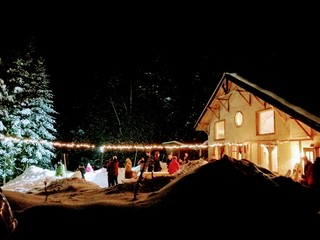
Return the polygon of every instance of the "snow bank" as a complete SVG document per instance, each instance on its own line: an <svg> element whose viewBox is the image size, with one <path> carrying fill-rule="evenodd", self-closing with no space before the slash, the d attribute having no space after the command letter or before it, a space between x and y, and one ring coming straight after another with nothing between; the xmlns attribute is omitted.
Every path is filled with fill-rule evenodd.
<svg viewBox="0 0 320 240"><path fill-rule="evenodd" d="M27 192L35 188L44 188L47 183L48 186L50 182L58 179L67 178L77 177L81 178L81 175L79 171L71 172L73 171L67 171L64 176L55 176L55 170L42 169L42 168L35 166L31 166L26 169L23 173L14 179L8 182L1 187L4 190L20 192ZM102 188L108 187L107 173L105 168L102 168L95 171L90 171L85 174L85 179L95 183ZM119 168L118 182L121 183L124 178L124 168Z"/></svg>

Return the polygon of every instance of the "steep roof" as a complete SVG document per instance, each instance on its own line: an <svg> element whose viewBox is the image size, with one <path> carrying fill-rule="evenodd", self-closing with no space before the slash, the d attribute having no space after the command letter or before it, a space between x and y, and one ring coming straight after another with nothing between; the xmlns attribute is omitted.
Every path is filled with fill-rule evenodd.
<svg viewBox="0 0 320 240"><path fill-rule="evenodd" d="M302 122L312 128L320 132L320 117L309 112L305 109L300 106L295 105L289 102L285 99L277 95L273 92L258 85L251 82L235 73L224 73L218 84L205 107L197 121L195 125L195 129L199 131L204 130L208 125L211 118L209 115L208 110L212 104L217 95L219 90L223 85L223 83L227 81L231 81L237 85L242 88L266 102L270 104L294 118Z"/></svg>

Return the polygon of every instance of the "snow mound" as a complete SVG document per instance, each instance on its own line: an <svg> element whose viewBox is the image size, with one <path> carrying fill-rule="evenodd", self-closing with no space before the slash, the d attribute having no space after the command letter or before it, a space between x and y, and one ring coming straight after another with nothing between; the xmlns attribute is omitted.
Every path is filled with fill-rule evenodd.
<svg viewBox="0 0 320 240"><path fill-rule="evenodd" d="M55 170L51 170L45 169L35 166L30 166L20 175L6 183L1 187L4 190L20 192L28 192L33 189L40 188L44 188L47 184L47 186L54 181L61 179L68 178L75 178L73 177L81 178L81 175L79 171L71 172L73 171L67 171L64 176L55 176ZM92 172L87 172L85 175L85 179L96 184L102 188L108 187L107 173L105 168L102 168ZM124 175L123 170L119 168L119 179L121 179L121 176Z"/></svg>

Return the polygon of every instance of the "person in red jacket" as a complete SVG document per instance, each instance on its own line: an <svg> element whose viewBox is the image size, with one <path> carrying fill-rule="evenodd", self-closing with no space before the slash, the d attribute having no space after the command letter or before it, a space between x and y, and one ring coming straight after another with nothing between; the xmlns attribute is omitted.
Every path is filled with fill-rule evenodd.
<svg viewBox="0 0 320 240"><path fill-rule="evenodd" d="M114 186L118 184L118 174L119 162L117 156L113 156L111 160L109 161L107 165L108 181L108 185L109 187Z"/></svg>
<svg viewBox="0 0 320 240"><path fill-rule="evenodd" d="M313 163L305 156L302 158L304 166L303 173L302 175L301 173L301 178L300 183L304 185L309 185L312 180L312 175L311 177L312 172L312 168L311 170Z"/></svg>
<svg viewBox="0 0 320 240"><path fill-rule="evenodd" d="M168 170L169 174L171 175L177 172L180 168L180 164L179 164L177 156L173 156L171 162L169 163Z"/></svg>

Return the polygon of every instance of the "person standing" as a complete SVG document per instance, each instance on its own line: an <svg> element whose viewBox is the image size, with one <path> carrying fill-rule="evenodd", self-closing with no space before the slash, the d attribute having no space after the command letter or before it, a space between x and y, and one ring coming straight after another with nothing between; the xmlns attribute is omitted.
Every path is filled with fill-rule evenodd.
<svg viewBox="0 0 320 240"><path fill-rule="evenodd" d="M139 167L139 171L138 175L139 177L141 173L145 171L145 168L146 162L144 158L145 157L141 157L141 158L138 162Z"/></svg>
<svg viewBox="0 0 320 240"><path fill-rule="evenodd" d="M315 188L320 189L320 158L318 155L315 160L313 164L309 167L307 172L311 171L310 176L310 178L308 180L308 186L314 187Z"/></svg>
<svg viewBox="0 0 320 240"><path fill-rule="evenodd" d="M108 187L110 187L114 185L113 178L114 180L113 174L114 176L114 157L112 157L107 164L106 168L108 177Z"/></svg>
<svg viewBox="0 0 320 240"><path fill-rule="evenodd" d="M90 172L88 173L93 172L94 172L94 171L90 163L87 163L86 170L86 172Z"/></svg>
<svg viewBox="0 0 320 240"><path fill-rule="evenodd" d="M64 166L60 160L59 160L57 164L56 173L55 175L58 176L63 176L64 172Z"/></svg>
<svg viewBox="0 0 320 240"><path fill-rule="evenodd" d="M114 178L113 182L114 180L114 185L117 185L118 184L118 180L119 166L119 161L117 157L118 156L114 156L115 160L114 158Z"/></svg>
<svg viewBox="0 0 320 240"><path fill-rule="evenodd" d="M167 157L166 162L167 166L167 170L169 166L171 161L172 161L172 157L173 155L171 152Z"/></svg>
<svg viewBox="0 0 320 240"><path fill-rule="evenodd" d="M308 185L308 180L310 183L311 173L312 173L311 168L313 164L308 158L309 157L305 156L303 158L304 167L303 170L303 174L301 174L301 178L300 183L304 185Z"/></svg>
<svg viewBox="0 0 320 240"><path fill-rule="evenodd" d="M160 172L162 169L160 161L160 152L158 151L157 150L154 154L154 172Z"/></svg>
<svg viewBox="0 0 320 240"><path fill-rule="evenodd" d="M189 156L187 152L186 153L185 151L184 156L182 160L182 164L187 164L189 161Z"/></svg>
<svg viewBox="0 0 320 240"><path fill-rule="evenodd" d="M145 171L147 167L147 162L144 158L143 156L138 162L140 169L140 171L137 182L136 183L134 186L134 196L133 200L136 200L137 199L137 195L143 179L143 174Z"/></svg>
<svg viewBox="0 0 320 240"><path fill-rule="evenodd" d="M149 151L146 151L146 155L145 158L147 166L147 171L149 172L153 172L154 170L154 158L151 154L151 151L147 150Z"/></svg>
<svg viewBox="0 0 320 240"><path fill-rule="evenodd" d="M107 165L108 179L108 185L109 187L114 186L118 184L118 172L119 162L117 156L113 156L112 158Z"/></svg>
<svg viewBox="0 0 320 240"><path fill-rule="evenodd" d="M132 162L130 158L126 158L125 165L125 179L131 179L133 177L132 166Z"/></svg>
<svg viewBox="0 0 320 240"><path fill-rule="evenodd" d="M85 179L85 176L86 170L83 163L80 163L77 170L80 171L82 178L83 179Z"/></svg>
<svg viewBox="0 0 320 240"><path fill-rule="evenodd" d="M177 156L173 156L168 168L168 171L170 175L175 174L180 168L180 162L179 164Z"/></svg>

